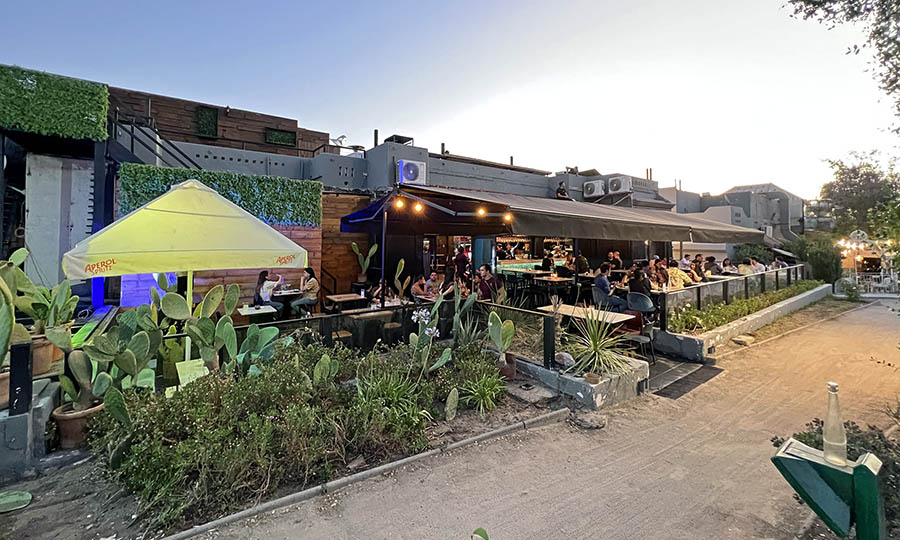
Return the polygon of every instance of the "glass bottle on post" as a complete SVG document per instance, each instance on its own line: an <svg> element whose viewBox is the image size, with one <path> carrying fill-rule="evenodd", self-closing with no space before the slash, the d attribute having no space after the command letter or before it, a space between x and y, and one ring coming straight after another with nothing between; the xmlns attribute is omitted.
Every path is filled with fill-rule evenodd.
<svg viewBox="0 0 900 540"><path fill-rule="evenodd" d="M834 382L828 382L828 407L823 428L823 437L824 457L826 461L834 465L843 466L847 465L847 442L845 430L842 422L838 397L838 384Z"/></svg>

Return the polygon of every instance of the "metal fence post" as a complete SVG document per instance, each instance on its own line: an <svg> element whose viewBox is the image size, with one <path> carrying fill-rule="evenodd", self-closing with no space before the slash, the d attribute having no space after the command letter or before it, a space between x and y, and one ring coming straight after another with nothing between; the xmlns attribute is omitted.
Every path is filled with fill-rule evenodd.
<svg viewBox="0 0 900 540"><path fill-rule="evenodd" d="M667 319L668 315L667 310L667 292L662 292L659 296L659 314L658 318L660 331L665 332L667 331Z"/></svg>
<svg viewBox="0 0 900 540"><path fill-rule="evenodd" d="M760 294L762 294L766 292L767 288L767 275L765 275L769 272L764 272L760 274L761 283L760 281ZM777 281L776 282L776 290L778 289L777 282ZM776 280L777 280L777 271L776 272Z"/></svg>
<svg viewBox="0 0 900 540"><path fill-rule="evenodd" d="M9 402L9 416L25 414L30 411L33 396L32 361L32 343L29 339L27 342L14 344L10 348Z"/></svg>
<svg viewBox="0 0 900 540"><path fill-rule="evenodd" d="M780 290L780 283L779 272L777 269L775 272L775 289L776 291Z"/></svg>
<svg viewBox="0 0 900 540"><path fill-rule="evenodd" d="M696 286L696 301L697 309L700 310L702 309L702 294L703 284Z"/></svg>
<svg viewBox="0 0 900 540"><path fill-rule="evenodd" d="M723 288L722 294L723 296L723 300L725 304L729 304L731 303L729 295L729 289L728 284L729 280L725 280L722 282Z"/></svg>
<svg viewBox="0 0 900 540"><path fill-rule="evenodd" d="M790 286L792 283L792 275L791 275L793 270L796 270L796 267L792 269L790 269L786 272L787 282L787 286Z"/></svg>
<svg viewBox="0 0 900 540"><path fill-rule="evenodd" d="M745 299L749 299L750 298L749 287L749 275L744 277L743 282L744 285Z"/></svg>
<svg viewBox="0 0 900 540"><path fill-rule="evenodd" d="M543 345L544 367L547 369L552 369L552 364L555 358L555 344L556 338L555 333L556 329L555 318L553 315L548 315L543 317Z"/></svg>
<svg viewBox="0 0 900 540"><path fill-rule="evenodd" d="M332 316L326 316L321 319L321 330L323 342L325 346L329 347L333 347L332 320Z"/></svg>

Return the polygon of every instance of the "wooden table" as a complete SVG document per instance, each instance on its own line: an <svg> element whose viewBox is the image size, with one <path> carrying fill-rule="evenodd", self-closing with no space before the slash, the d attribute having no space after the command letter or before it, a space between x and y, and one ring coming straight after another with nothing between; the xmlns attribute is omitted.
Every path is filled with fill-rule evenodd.
<svg viewBox="0 0 900 540"><path fill-rule="evenodd" d="M585 318L588 313L599 318L607 323L617 325L629 320L634 319L634 315L619 313L597 309L592 307L589 308L585 307L564 304L560 306L559 313L567 317ZM541 311L552 313L554 312L553 305L544 306L537 308Z"/></svg>
<svg viewBox="0 0 900 540"><path fill-rule="evenodd" d="M574 278L567 278L555 276L544 276L542 277L536 277L535 280L538 281L542 281L550 283L572 283L574 280Z"/></svg>
<svg viewBox="0 0 900 540"><path fill-rule="evenodd" d="M346 293L344 294L338 294L325 296L325 300L337 306L338 306L338 311L343 311L343 304L352 304L368 303L369 299L358 294Z"/></svg>
<svg viewBox="0 0 900 540"><path fill-rule="evenodd" d="M553 271L548 270L526 269L517 270L517 271L524 274L528 274L534 276L544 275L548 275L553 274Z"/></svg>
<svg viewBox="0 0 900 540"><path fill-rule="evenodd" d="M255 322L267 322L271 319L270 315L277 313L277 311L272 305L263 305L261 306L248 306L247 308L241 307L237 309L239 314L248 317L251 324ZM264 321L262 316L267 316Z"/></svg>

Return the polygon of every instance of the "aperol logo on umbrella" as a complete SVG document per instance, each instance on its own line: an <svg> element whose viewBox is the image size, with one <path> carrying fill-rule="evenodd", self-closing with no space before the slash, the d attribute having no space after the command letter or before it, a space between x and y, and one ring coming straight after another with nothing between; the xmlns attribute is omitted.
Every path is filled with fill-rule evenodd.
<svg viewBox="0 0 900 540"><path fill-rule="evenodd" d="M95 275L109 271L116 262L115 258L109 258L96 263L92 263L85 265L84 271L90 274Z"/></svg>
<svg viewBox="0 0 900 540"><path fill-rule="evenodd" d="M276 260L276 265L284 265L292 263L296 258L297 256L293 254L290 255L278 256Z"/></svg>

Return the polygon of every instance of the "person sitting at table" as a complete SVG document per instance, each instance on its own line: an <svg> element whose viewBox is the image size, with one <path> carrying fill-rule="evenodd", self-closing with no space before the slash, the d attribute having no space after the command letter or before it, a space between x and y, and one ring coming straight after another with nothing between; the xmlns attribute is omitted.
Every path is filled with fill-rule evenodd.
<svg viewBox="0 0 900 540"><path fill-rule="evenodd" d="M642 269L637 269L634 273L628 284L629 292L635 292L650 296L653 286L650 280Z"/></svg>
<svg viewBox="0 0 900 540"><path fill-rule="evenodd" d="M259 273L254 295L253 302L254 306L259 306L268 305L276 309L277 313L281 314L284 308L283 303L271 300L271 296L275 287L284 282L284 278L279 274L275 274L280 278L276 281L270 281L268 278L268 271L264 270Z"/></svg>
<svg viewBox="0 0 900 540"><path fill-rule="evenodd" d="M302 297L291 302L291 310L298 315L309 316L309 308L306 306L314 306L318 304L319 284L315 276L313 268L307 267L301 277L300 288L302 292Z"/></svg>
<svg viewBox="0 0 900 540"><path fill-rule="evenodd" d="M503 287L502 283L497 277L493 276L489 265L483 264L479 269L479 278L477 282L477 291L479 299L488 300L493 300L502 294Z"/></svg>
<svg viewBox="0 0 900 540"><path fill-rule="evenodd" d="M693 284L693 279L684 271L678 268L676 264L668 268L667 267L668 285L669 290L678 290L683 289L686 284Z"/></svg>
<svg viewBox="0 0 900 540"><path fill-rule="evenodd" d="M707 256L703 267L704 273L708 276L717 275L721 275L723 271L722 267L716 262L716 258L713 256Z"/></svg>
<svg viewBox="0 0 900 540"><path fill-rule="evenodd" d="M554 263L552 259L548 256L544 256L544 257L541 264L541 270L546 271L552 271L554 267Z"/></svg>
<svg viewBox="0 0 900 540"><path fill-rule="evenodd" d="M684 270L688 270L691 260L691 256L688 254L684 254L681 260L678 261L677 264L678 269ZM672 266L674 265L669 265Z"/></svg>
<svg viewBox="0 0 900 540"><path fill-rule="evenodd" d="M604 309L608 308L615 312L621 312L627 308L627 301L612 294L612 287L609 280L610 268L610 264L605 262L601 264L599 275L595 279L592 289L594 302L599 308Z"/></svg>
<svg viewBox="0 0 900 540"><path fill-rule="evenodd" d="M462 297L466 297L470 295L470 290L465 280L461 279L462 278L457 278L453 286L458 289Z"/></svg>
<svg viewBox="0 0 900 540"><path fill-rule="evenodd" d="M572 267L568 263L568 258L567 260L567 264L556 266L555 270L558 277L566 278L570 278L574 276L574 259ZM571 255L568 256L571 257Z"/></svg>
<svg viewBox="0 0 900 540"><path fill-rule="evenodd" d="M575 258L573 254L571 253L567 253L565 260L564 266L570 270L574 272L575 270Z"/></svg>
<svg viewBox="0 0 900 540"><path fill-rule="evenodd" d="M750 264L753 269L754 273L761 273L766 271L766 266L753 257L750 257Z"/></svg>
<svg viewBox="0 0 900 540"><path fill-rule="evenodd" d="M420 274L416 276L415 282L412 285L410 290L411 294L415 297L424 298L428 296L427 288L427 283L423 275Z"/></svg>
<svg viewBox="0 0 900 540"><path fill-rule="evenodd" d="M745 258L742 262L738 267L738 273L741 275L749 275L754 273L754 269L752 265L751 259Z"/></svg>
<svg viewBox="0 0 900 540"><path fill-rule="evenodd" d="M723 273L738 273L738 268L732 262L730 258L725 258L723 261L721 266Z"/></svg>
<svg viewBox="0 0 900 540"><path fill-rule="evenodd" d="M575 265L576 273L581 274L590 273L591 269L588 261L584 255L579 251L578 255L575 261Z"/></svg>
<svg viewBox="0 0 900 540"><path fill-rule="evenodd" d="M704 281L704 277L701 272L698 268L696 262L691 262L689 268L686 272L693 282L697 283Z"/></svg>
<svg viewBox="0 0 900 540"><path fill-rule="evenodd" d="M425 284L425 288L427 296L433 297L439 295L441 291L443 283L443 276L439 274L435 271L432 271L428 279Z"/></svg>
<svg viewBox="0 0 900 540"><path fill-rule="evenodd" d="M624 263L622 259L619 251L613 251L613 261L611 264L611 270L619 270L624 269Z"/></svg>
<svg viewBox="0 0 900 540"><path fill-rule="evenodd" d="M662 260L655 261L655 272L652 276L652 279L658 288L661 289L665 288L668 284L667 262L664 259Z"/></svg>

